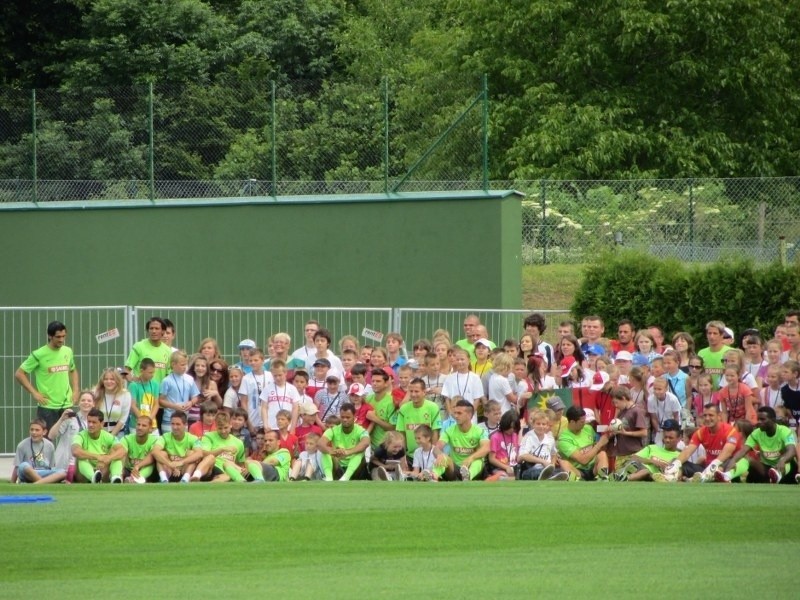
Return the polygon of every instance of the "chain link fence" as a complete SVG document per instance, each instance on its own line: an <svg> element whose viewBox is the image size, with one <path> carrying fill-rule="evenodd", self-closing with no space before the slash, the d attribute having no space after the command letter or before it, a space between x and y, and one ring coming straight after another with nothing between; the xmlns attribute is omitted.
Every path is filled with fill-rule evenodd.
<svg viewBox="0 0 800 600"><path fill-rule="evenodd" d="M474 82L475 96L465 98L461 92L421 98L401 87L395 92L386 80L373 86L351 83L243 81L231 85L143 86L125 88L20 90L0 88L0 202L41 202L74 200L165 199L369 193L488 187L486 159L486 83Z"/></svg>
<svg viewBox="0 0 800 600"><path fill-rule="evenodd" d="M685 261L708 262L731 257L746 257L760 263L784 258L792 261L800 244L800 177L789 178L584 181L512 181L492 182L499 189L515 188L526 194L522 211L523 262L529 264L585 262L601 251L619 246L640 249L660 257L670 257Z"/></svg>

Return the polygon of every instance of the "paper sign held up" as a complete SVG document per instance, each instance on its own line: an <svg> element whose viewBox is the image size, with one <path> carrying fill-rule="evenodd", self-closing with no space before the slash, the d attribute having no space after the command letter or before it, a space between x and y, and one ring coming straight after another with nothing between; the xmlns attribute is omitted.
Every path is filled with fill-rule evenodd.
<svg viewBox="0 0 800 600"><path fill-rule="evenodd" d="M384 339L384 334L378 331L372 330L365 327L362 331L362 336L368 339L375 341L379 343Z"/></svg>
<svg viewBox="0 0 800 600"><path fill-rule="evenodd" d="M100 334L96 335L96 339L98 344L104 343L117 338L121 336L117 328L114 328Z"/></svg>

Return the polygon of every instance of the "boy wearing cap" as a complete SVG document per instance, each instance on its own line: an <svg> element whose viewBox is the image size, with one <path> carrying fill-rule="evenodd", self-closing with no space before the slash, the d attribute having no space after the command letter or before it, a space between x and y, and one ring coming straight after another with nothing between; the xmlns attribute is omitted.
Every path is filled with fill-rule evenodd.
<svg viewBox="0 0 800 600"><path fill-rule="evenodd" d="M577 406L571 406L566 410L567 428L559 434L558 447L559 453L569 465L583 480L592 481L596 479L608 480L608 459L605 449L609 441L609 437L605 432L595 443L595 431L587 422L587 416L583 409Z"/></svg>
<svg viewBox="0 0 800 600"><path fill-rule="evenodd" d="M363 427L370 433L373 423L368 420L367 414L375 408L370 404L363 401L366 395L366 387L360 383L352 383L348 389L348 393L349 401L355 406L355 423Z"/></svg>
<svg viewBox="0 0 800 600"><path fill-rule="evenodd" d="M316 393L314 397L314 402L318 406L320 413L319 417L320 421L324 423L329 416L338 416L341 405L347 401L346 395L342 390L340 386L340 378L335 374L328 372L325 381L325 387Z"/></svg>
<svg viewBox="0 0 800 600"><path fill-rule="evenodd" d="M255 342L250 339L245 339L239 342L238 348L240 360L234 365L243 371L244 374L248 374L253 370L249 363L251 351L257 347Z"/></svg>
<svg viewBox="0 0 800 600"><path fill-rule="evenodd" d="M436 444L441 426L441 421L439 408L436 404L425 397L425 382L420 378L414 378L409 385L409 395L410 401L405 403L399 408L397 417L396 430L404 435L406 439L406 452L408 457L412 458L417 446L415 431L420 425L427 425L433 432L432 442Z"/></svg>
<svg viewBox="0 0 800 600"><path fill-rule="evenodd" d="M321 390L326 389L326 381L330 370L331 364L328 359L319 359L314 361L312 368L312 377L309 381L305 392L312 398L316 398L316 394Z"/></svg>

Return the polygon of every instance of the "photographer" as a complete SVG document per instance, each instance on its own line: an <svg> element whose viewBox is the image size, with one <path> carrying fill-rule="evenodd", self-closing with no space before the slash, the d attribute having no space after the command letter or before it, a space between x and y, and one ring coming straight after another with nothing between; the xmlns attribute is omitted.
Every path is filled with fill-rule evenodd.
<svg viewBox="0 0 800 600"><path fill-rule="evenodd" d="M75 466L71 449L73 438L81 431L86 429L88 412L94 407L94 396L92 391L86 389L80 393L78 405L66 409L47 434L55 446L55 457L54 464L55 468L65 469L67 474L66 481L72 483L74 476Z"/></svg>

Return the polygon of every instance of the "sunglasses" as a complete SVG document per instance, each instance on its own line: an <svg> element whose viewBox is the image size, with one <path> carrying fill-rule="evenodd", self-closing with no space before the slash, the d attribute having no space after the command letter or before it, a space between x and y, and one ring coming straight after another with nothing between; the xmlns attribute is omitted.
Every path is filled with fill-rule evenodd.
<svg viewBox="0 0 800 600"><path fill-rule="evenodd" d="M214 367L213 365L210 369L211 372L222 373L224 372L224 369L219 367Z"/></svg>
<svg viewBox="0 0 800 600"><path fill-rule="evenodd" d="M701 365L689 365L690 368L695 369L701 369L704 367Z"/></svg>

